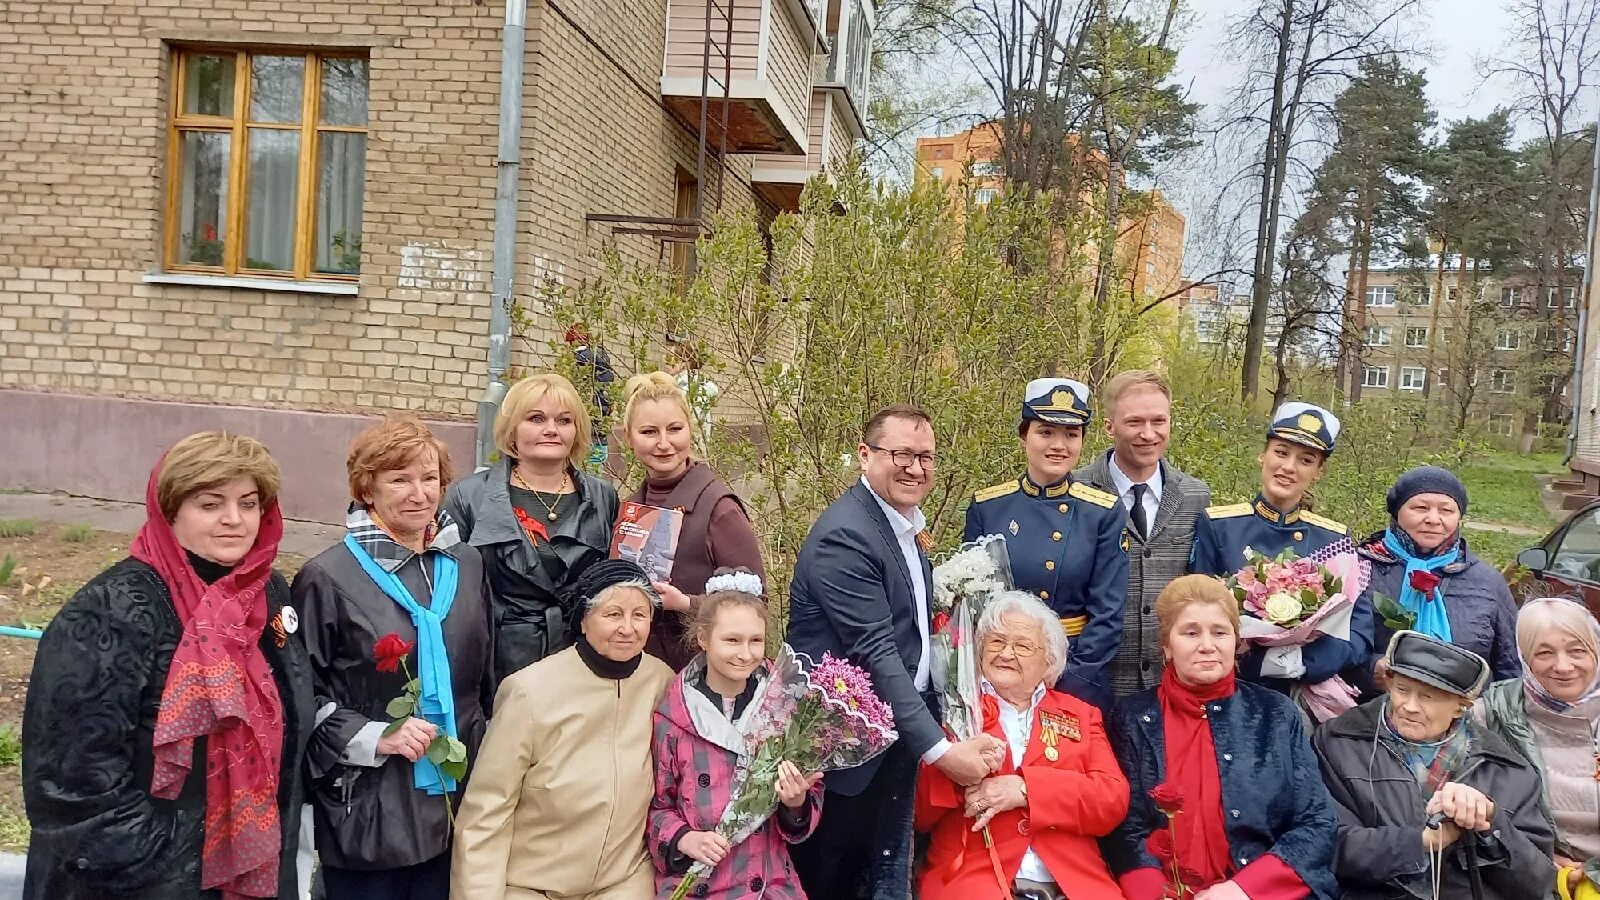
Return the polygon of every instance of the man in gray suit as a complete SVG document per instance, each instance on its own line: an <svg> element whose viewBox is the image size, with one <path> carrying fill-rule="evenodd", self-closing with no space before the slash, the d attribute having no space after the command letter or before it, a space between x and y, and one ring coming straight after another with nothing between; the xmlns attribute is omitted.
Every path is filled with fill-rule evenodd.
<svg viewBox="0 0 1600 900"><path fill-rule="evenodd" d="M1109 667L1109 685L1115 701L1160 684L1164 664L1155 611L1155 598L1172 579L1187 573L1195 535L1195 522L1209 504L1210 492L1206 484L1165 462L1171 423L1171 390L1162 376L1154 372L1133 370L1117 374L1104 388L1105 425L1114 447L1073 473L1073 479L1117 496L1127 513L1123 544L1130 564L1122 641Z"/></svg>

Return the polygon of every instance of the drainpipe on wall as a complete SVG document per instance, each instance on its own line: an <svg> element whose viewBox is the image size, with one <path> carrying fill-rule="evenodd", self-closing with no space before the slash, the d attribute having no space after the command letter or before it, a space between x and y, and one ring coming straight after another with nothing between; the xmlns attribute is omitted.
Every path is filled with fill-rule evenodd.
<svg viewBox="0 0 1600 900"><path fill-rule="evenodd" d="M1592 292L1595 288L1595 246L1597 227L1597 216L1600 212L1600 128L1597 129L1592 166L1585 254L1585 265L1580 290L1583 301L1578 307L1579 311L1575 349L1571 415L1566 451L1561 465L1568 465L1575 455L1581 412L1586 401L1583 392L1583 379L1587 329Z"/></svg>
<svg viewBox="0 0 1600 900"><path fill-rule="evenodd" d="M492 425L508 389L504 379L510 364L510 308L514 300L513 286L517 235L518 195L522 133L526 0L507 0L502 44L497 179L493 233L493 255L487 382L477 413L476 467L485 468L496 449Z"/></svg>

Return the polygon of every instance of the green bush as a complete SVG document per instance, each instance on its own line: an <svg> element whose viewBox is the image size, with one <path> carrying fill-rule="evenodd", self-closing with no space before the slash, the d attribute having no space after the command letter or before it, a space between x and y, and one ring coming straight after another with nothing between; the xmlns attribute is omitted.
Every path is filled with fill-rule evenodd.
<svg viewBox="0 0 1600 900"><path fill-rule="evenodd" d="M86 525L77 524L68 526L63 530L62 539L70 543L85 543L93 539L94 531L92 527Z"/></svg>
<svg viewBox="0 0 1600 900"><path fill-rule="evenodd" d="M8 554L2 559L0 559L0 587L4 587L9 584L13 576L18 563L15 558Z"/></svg>
<svg viewBox="0 0 1600 900"><path fill-rule="evenodd" d="M13 519L11 520L0 520L0 539L8 539L32 536L36 531L37 526L35 521L31 519Z"/></svg>

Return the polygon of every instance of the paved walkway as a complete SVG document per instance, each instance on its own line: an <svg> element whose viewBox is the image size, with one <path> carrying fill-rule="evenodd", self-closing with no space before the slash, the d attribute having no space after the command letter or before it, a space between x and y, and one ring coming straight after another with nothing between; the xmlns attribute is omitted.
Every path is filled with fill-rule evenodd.
<svg viewBox="0 0 1600 900"><path fill-rule="evenodd" d="M145 519L145 505L76 497L60 494L0 493L0 519L27 519L64 524L84 524L96 529L131 534L138 531ZM318 523L286 520L284 536L279 548L282 552L310 558L343 538L343 529Z"/></svg>

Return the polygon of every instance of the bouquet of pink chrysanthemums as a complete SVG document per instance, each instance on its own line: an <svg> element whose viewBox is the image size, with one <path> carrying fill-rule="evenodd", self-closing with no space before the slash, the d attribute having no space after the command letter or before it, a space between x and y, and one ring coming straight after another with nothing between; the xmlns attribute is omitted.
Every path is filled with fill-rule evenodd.
<svg viewBox="0 0 1600 900"><path fill-rule="evenodd" d="M757 831L779 806L776 786L778 766L788 760L802 773L825 772L858 766L884 752L898 739L891 708L875 694L869 674L849 661L826 654L816 665L784 644L758 697L758 712L746 723L747 750L740 756L729 801L715 830L735 846ZM672 894L673 900L681 900L714 868L696 861Z"/></svg>
<svg viewBox="0 0 1600 900"><path fill-rule="evenodd" d="M1348 539L1342 539L1304 558L1288 548L1272 558L1246 547L1244 554L1247 563L1226 581L1246 615L1241 622L1241 636L1251 644L1268 648L1261 674L1271 677L1297 677L1296 668L1303 670L1300 647L1324 635L1348 641L1354 607L1370 576L1369 566L1360 559ZM1299 698L1315 718L1323 722L1353 707L1357 692L1337 676L1299 689Z"/></svg>

